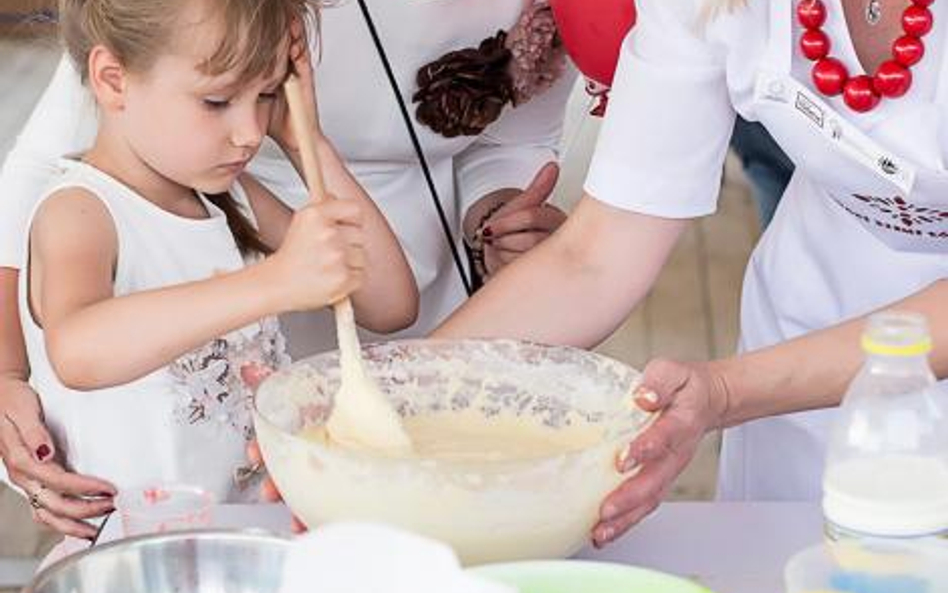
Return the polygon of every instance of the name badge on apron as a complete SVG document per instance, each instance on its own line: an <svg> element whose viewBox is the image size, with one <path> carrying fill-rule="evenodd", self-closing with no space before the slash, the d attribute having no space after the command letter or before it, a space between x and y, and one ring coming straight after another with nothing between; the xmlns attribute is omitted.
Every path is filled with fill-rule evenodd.
<svg viewBox="0 0 948 593"><path fill-rule="evenodd" d="M854 180L875 192L910 194L913 188L917 173L915 166L882 147L831 107L819 96L789 76L762 70L758 76L754 95L757 112L769 127L779 128L803 141L786 140L782 145L808 143L818 151L797 163L809 171L808 162L819 156L831 157L816 147L821 145L826 151L847 157L853 166L848 166L837 159L830 159L830 163L839 165L838 171L826 171L825 181L832 186L841 185L851 188ZM767 112L779 111L779 118L767 117ZM813 143L814 137L822 138L823 142ZM822 169L827 167L811 167Z"/></svg>

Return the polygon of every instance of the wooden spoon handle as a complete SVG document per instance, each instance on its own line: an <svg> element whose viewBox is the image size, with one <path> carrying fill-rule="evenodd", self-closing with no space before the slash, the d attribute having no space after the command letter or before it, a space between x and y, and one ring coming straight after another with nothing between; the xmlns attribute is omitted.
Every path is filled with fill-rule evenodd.
<svg viewBox="0 0 948 593"><path fill-rule="evenodd" d="M318 129L313 120L315 113L311 106L306 104L304 92L299 77L291 74L284 83L284 88L293 130L299 148L303 169L304 180L309 190L310 198L315 201L320 201L326 197L326 190L312 130Z"/></svg>
<svg viewBox="0 0 948 593"><path fill-rule="evenodd" d="M302 163L304 181L309 191L310 199L317 202L326 198L327 194L314 136L311 132L318 129L318 122L314 122L315 112L312 105L307 105L301 81L298 76L291 74L283 84L292 125L298 146ZM359 353L358 339L355 333L354 317L350 299L347 297L334 304L338 334L341 348L352 347Z"/></svg>

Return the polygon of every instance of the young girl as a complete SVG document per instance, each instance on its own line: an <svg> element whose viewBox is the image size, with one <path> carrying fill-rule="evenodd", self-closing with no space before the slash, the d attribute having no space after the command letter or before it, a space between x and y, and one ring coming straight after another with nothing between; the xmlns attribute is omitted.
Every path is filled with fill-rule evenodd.
<svg viewBox="0 0 948 593"><path fill-rule="evenodd" d="M318 142L328 186L339 196L292 213L243 171L268 129L298 164L280 89L290 64L304 79L303 89L313 88L302 23L310 16L308 0L63 0L60 15L65 44L98 102L101 123L93 146L79 158L63 160L59 178L36 206L30 222L28 253L20 279L20 313L34 384L59 447L71 469L111 481L120 488L156 481L199 485L226 502L242 495L232 476L244 463L244 446L252 431L250 390L242 379L288 362L274 315L289 311L324 307L351 293L358 321L374 331L393 331L414 322L418 292L398 244L379 212L350 177L323 138ZM38 513L59 499L37 483L29 494Z"/></svg>

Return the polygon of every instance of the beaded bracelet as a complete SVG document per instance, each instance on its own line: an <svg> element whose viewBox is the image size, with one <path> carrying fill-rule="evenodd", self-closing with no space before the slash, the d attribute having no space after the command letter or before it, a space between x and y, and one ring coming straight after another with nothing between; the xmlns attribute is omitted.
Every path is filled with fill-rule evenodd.
<svg viewBox="0 0 948 593"><path fill-rule="evenodd" d="M486 279L489 273L486 266L484 246L484 230L489 219L505 206L507 202L504 200L500 200L491 206L480 218L474 232L473 237L469 238L465 237L465 242L469 249L474 272L482 281Z"/></svg>

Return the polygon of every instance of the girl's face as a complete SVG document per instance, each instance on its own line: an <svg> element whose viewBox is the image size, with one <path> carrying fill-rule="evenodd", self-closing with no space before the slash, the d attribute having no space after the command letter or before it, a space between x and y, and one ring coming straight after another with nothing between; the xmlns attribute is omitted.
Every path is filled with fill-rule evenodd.
<svg viewBox="0 0 948 593"><path fill-rule="evenodd" d="M272 109L287 71L288 47L280 48L278 66L271 74L246 83L238 83L236 72L213 76L202 73L199 68L217 49L218 35L214 24L205 18L184 22L174 37L173 49L157 58L147 72L128 76L122 119L125 136L132 150L149 169L178 185L207 193L220 193L228 190L256 153L267 130Z"/></svg>

